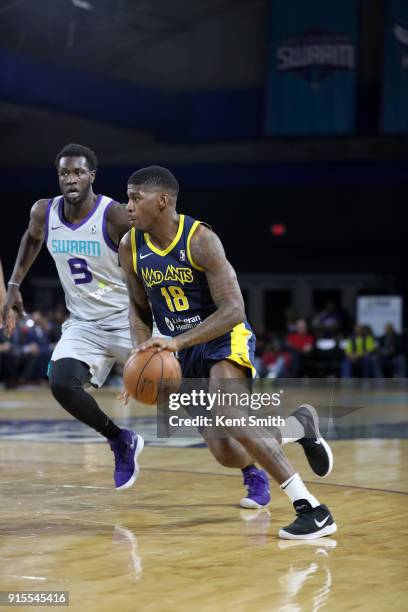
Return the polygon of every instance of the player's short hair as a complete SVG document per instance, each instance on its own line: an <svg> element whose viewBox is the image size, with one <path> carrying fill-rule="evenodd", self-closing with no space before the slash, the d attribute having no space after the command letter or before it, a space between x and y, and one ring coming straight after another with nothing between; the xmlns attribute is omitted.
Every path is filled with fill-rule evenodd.
<svg viewBox="0 0 408 612"><path fill-rule="evenodd" d="M128 180L128 184L133 185L144 185L154 187L172 192L177 197L179 190L179 183L173 174L166 168L159 166L148 166L133 173Z"/></svg>
<svg viewBox="0 0 408 612"><path fill-rule="evenodd" d="M89 148L79 144L72 143L65 145L57 155L55 159L55 164L58 169L59 162L62 157L85 157L88 167L90 171L96 171L98 162L96 154Z"/></svg>

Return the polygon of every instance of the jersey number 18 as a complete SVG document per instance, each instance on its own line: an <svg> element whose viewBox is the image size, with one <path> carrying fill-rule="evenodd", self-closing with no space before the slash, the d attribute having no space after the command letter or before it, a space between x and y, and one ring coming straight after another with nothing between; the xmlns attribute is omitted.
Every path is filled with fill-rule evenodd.
<svg viewBox="0 0 408 612"><path fill-rule="evenodd" d="M173 312L177 311L178 312L190 309L189 308L189 303L187 298L184 292L180 287L174 286L170 286L168 287L162 287L161 292L165 299L169 311Z"/></svg>

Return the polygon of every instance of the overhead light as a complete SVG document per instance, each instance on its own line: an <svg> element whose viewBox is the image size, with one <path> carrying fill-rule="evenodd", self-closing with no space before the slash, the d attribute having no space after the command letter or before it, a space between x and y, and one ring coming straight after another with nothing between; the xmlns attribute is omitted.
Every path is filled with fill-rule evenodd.
<svg viewBox="0 0 408 612"><path fill-rule="evenodd" d="M93 9L93 7L91 3L85 0L72 0L73 5L78 8L88 11L92 11Z"/></svg>

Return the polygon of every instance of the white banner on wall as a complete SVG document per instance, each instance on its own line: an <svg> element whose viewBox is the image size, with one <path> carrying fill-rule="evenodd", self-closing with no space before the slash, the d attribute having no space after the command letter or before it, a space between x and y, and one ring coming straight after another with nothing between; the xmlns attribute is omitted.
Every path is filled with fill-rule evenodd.
<svg viewBox="0 0 408 612"><path fill-rule="evenodd" d="M382 336L384 333L384 328L387 323L392 323L397 333L402 333L402 310L403 304L402 297L398 296L360 296L357 301L357 322L362 325L369 325L372 329L375 336Z"/></svg>

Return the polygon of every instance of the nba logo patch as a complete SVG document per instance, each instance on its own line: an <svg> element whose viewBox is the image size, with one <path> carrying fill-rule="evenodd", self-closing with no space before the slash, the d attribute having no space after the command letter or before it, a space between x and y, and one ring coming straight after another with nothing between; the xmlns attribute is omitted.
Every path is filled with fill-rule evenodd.
<svg viewBox="0 0 408 612"><path fill-rule="evenodd" d="M185 250L180 250L179 255L180 262L181 261L185 261Z"/></svg>
<svg viewBox="0 0 408 612"><path fill-rule="evenodd" d="M96 224L93 224L91 227L91 232L92 234L96 234L97 228Z"/></svg>

